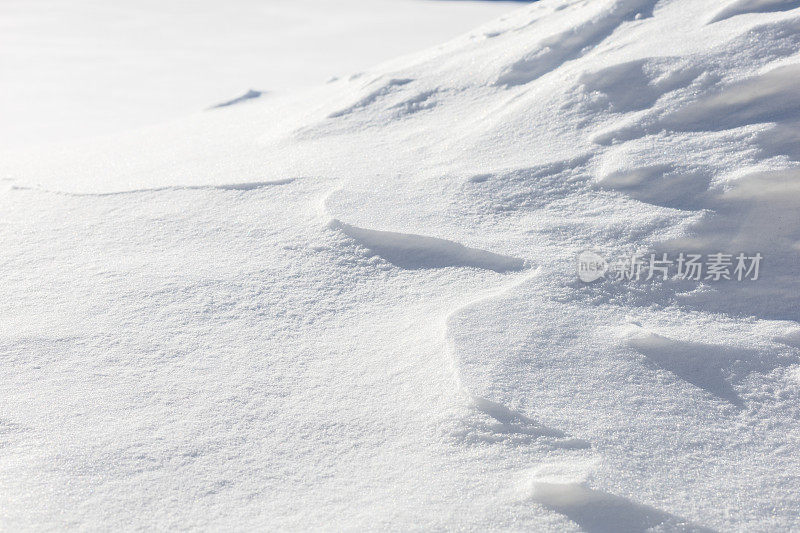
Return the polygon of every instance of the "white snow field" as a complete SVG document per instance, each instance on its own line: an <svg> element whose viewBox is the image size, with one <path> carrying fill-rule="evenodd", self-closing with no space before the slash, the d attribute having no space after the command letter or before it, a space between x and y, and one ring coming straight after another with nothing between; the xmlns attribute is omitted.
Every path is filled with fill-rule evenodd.
<svg viewBox="0 0 800 533"><path fill-rule="evenodd" d="M193 113L252 90L266 94L322 83L329 78L365 69L376 63L435 45L514 8L519 3L503 1L351 0L1 0L0 11L0 144L8 147L65 141L79 137L96 136L154 124Z"/></svg>
<svg viewBox="0 0 800 533"><path fill-rule="evenodd" d="M798 531L800 521L800 1L541 0L437 47L308 90L242 101L152 128L38 150L6 151L0 158L0 310L0 530L508 530L614 532L669 531ZM759 280L578 280L574 257L585 248L611 258L624 253L762 253Z"/></svg>

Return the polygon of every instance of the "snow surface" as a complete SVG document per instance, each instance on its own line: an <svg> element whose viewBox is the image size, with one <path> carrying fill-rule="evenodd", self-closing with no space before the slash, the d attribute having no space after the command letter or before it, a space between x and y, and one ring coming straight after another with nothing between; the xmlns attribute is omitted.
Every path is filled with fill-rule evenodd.
<svg viewBox="0 0 800 533"><path fill-rule="evenodd" d="M0 330L0 529L430 529L570 531L787 531L800 529L800 217L800 99L800 11L794 2L675 0L541 0L436 48L301 92L247 100L145 130L0 156L3 321ZM612 256L634 251L762 252L763 278L751 283L667 281L581 283L575 272L574 255L587 248Z"/></svg>
<svg viewBox="0 0 800 533"><path fill-rule="evenodd" d="M0 144L7 147L67 141L83 137L96 136L159 123L204 109L251 90L268 94L321 83L330 77L350 74L386 60L437 44L520 5L516 2L401 0L96 0L3 0L0 6Z"/></svg>

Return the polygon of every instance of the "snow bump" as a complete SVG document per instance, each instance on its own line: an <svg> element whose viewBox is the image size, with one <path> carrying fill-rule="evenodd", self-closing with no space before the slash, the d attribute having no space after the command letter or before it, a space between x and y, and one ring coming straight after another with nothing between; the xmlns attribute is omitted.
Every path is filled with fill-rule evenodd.
<svg viewBox="0 0 800 533"><path fill-rule="evenodd" d="M376 230L357 227L334 219L328 224L329 228L339 230L372 252L396 266L407 269L424 269L454 267L469 267L490 270L500 273L523 270L527 265L525 260L466 246L450 240L408 233Z"/></svg>

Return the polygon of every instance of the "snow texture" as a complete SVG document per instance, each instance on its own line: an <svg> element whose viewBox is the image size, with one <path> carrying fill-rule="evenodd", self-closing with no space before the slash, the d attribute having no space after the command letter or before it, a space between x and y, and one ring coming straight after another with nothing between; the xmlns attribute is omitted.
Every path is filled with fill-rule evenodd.
<svg viewBox="0 0 800 533"><path fill-rule="evenodd" d="M791 531L800 529L800 196L800 10L795 2L676 0L541 0L437 47L299 92L273 94L146 129L40 149L8 151L0 157L0 238L3 242L0 344L0 530L85 529L291 530ZM762 277L757 281L578 281L575 254L589 248L612 258L628 253L763 253Z"/></svg>

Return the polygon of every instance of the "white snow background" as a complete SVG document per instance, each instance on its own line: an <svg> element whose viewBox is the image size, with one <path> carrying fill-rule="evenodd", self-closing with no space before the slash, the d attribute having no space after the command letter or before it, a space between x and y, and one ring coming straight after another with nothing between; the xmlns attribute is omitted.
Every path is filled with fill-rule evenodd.
<svg viewBox="0 0 800 533"><path fill-rule="evenodd" d="M54 145L8 144L0 155L0 530L276 530L791 531L800 529L800 103L800 2L781 0L543 0L528 4L420 53L411 40L397 45L404 57L343 73L368 56L343 60L328 83L312 84L323 67L292 77L292 56L242 59L255 79L226 94L225 69L210 66L189 101L174 93L141 116L120 117L120 131L98 110L83 133L54 134ZM759 281L578 281L574 256L586 248L605 253L758 252L765 256ZM49 121L71 123L70 97L13 109L3 135L23 138ZM99 85L80 90L79 73L62 63L81 110L93 94L111 106ZM129 90L144 103L157 101L156 84ZM47 47L46 32L17 51L37 55ZM60 22L15 6L15 20ZM273 92L213 109L251 89ZM283 69L283 91L269 86L269 71ZM17 94L25 84L3 77L4 94ZM114 50L96 48L97 62L114 61ZM222 43L232 38L211 38L209 66ZM466 4L428 2L455 14ZM136 61L152 62L145 40ZM200 26L220 31L207 11Z"/></svg>
<svg viewBox="0 0 800 533"><path fill-rule="evenodd" d="M17 148L25 145L67 141L88 136L100 136L178 118L237 97L251 89L266 95L321 83L333 76L348 75L393 58L438 44L521 5L517 2L434 0L2 0L0 10L0 146Z"/></svg>

